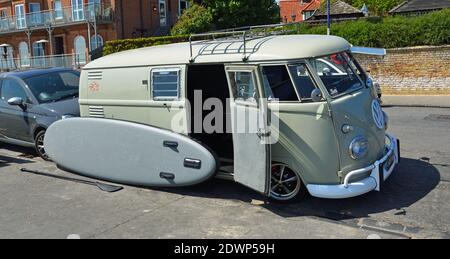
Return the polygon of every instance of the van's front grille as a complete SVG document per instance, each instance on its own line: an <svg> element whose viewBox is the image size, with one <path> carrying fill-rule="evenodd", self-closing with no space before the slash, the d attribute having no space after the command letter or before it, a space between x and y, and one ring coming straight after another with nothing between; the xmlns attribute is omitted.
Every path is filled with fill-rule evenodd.
<svg viewBox="0 0 450 259"><path fill-rule="evenodd" d="M89 106L89 116L95 118L105 118L104 112L104 108L101 106Z"/></svg>
<svg viewBox="0 0 450 259"><path fill-rule="evenodd" d="M102 80L102 75L103 77L102 71L89 71L88 74L88 80Z"/></svg>

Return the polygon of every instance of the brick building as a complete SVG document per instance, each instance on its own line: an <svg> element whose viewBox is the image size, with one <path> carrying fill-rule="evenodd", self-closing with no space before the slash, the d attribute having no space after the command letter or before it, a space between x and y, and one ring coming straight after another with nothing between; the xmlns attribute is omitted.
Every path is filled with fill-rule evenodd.
<svg viewBox="0 0 450 259"><path fill-rule="evenodd" d="M286 23L295 22L300 22L305 20L312 16L316 10L320 8L320 4L321 4L320 0L280 0L280 15L282 22Z"/></svg>
<svg viewBox="0 0 450 259"><path fill-rule="evenodd" d="M68 62L76 62L81 65L89 61L89 53L102 46L105 41L120 39L167 34L184 9L188 8L188 0L0 0L0 68L12 68L48 66L48 56L52 56L51 61L53 66L64 66Z"/></svg>

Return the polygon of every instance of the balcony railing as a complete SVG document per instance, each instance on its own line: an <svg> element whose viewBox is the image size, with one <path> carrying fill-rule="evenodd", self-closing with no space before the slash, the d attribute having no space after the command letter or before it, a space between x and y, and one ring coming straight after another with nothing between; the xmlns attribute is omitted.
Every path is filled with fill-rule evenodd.
<svg viewBox="0 0 450 259"><path fill-rule="evenodd" d="M12 32L20 30L43 28L50 26L54 27L74 24L87 21L91 22L95 21L99 23L109 22L113 21L113 10L110 5L98 4L88 4L76 8L68 7L57 10L49 10L38 12L28 13L23 15L19 15L2 18L0 20L0 33Z"/></svg>
<svg viewBox="0 0 450 259"><path fill-rule="evenodd" d="M86 64L86 59L76 54L71 54L69 55L63 55L41 56L30 57L12 58L8 58L0 57L0 71L11 71L32 69L39 68L63 67L68 68L80 68Z"/></svg>

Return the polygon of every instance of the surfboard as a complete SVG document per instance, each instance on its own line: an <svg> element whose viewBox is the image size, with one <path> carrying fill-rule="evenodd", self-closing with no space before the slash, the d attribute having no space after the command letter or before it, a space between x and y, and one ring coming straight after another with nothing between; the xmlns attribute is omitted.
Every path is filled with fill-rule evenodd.
<svg viewBox="0 0 450 259"><path fill-rule="evenodd" d="M194 185L205 181L214 176L217 170L219 162L214 154L200 143L186 136L155 127L117 120L89 118L70 118L72 119L61 120L51 125L46 132L44 143L47 154L58 166L71 172L90 177L128 185L151 187L177 187Z"/></svg>

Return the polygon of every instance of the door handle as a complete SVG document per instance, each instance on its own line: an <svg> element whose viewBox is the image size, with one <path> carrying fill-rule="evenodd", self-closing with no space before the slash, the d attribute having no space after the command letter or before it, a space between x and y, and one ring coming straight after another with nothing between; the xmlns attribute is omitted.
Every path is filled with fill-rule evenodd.
<svg viewBox="0 0 450 259"><path fill-rule="evenodd" d="M177 148L179 144L177 143L179 142L171 141L164 141L163 144L164 147L175 148Z"/></svg>
<svg viewBox="0 0 450 259"><path fill-rule="evenodd" d="M262 138L265 137L270 137L271 135L271 131L263 132L262 130L258 130L258 134L257 132L258 137Z"/></svg>
<svg viewBox="0 0 450 259"><path fill-rule="evenodd" d="M173 180L175 179L175 175L171 173L161 172L160 174L160 178L168 180Z"/></svg>

